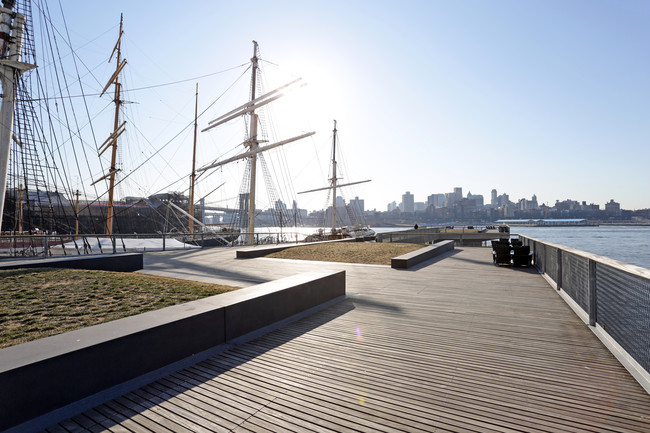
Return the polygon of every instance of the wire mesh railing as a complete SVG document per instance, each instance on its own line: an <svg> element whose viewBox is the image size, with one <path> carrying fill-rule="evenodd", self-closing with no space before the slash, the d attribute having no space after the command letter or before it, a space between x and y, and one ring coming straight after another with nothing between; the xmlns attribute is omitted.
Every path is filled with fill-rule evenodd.
<svg viewBox="0 0 650 433"><path fill-rule="evenodd" d="M570 248L548 243L520 235L523 244L530 246L536 266L550 279L555 283L557 290L562 290L578 305L589 319L589 325L600 328L612 339L648 374L650 370L650 270Z"/></svg>

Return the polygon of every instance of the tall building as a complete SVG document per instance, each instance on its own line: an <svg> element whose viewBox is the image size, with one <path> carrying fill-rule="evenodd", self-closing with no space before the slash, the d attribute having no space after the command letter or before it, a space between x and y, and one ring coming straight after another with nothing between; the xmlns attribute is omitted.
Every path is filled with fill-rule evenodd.
<svg viewBox="0 0 650 433"><path fill-rule="evenodd" d="M492 189L491 194L491 205L494 207L498 207L497 191L496 189Z"/></svg>
<svg viewBox="0 0 650 433"><path fill-rule="evenodd" d="M414 202L414 195L407 191L406 193L402 195L402 211L404 212L408 212L412 213L415 211Z"/></svg>
<svg viewBox="0 0 650 433"><path fill-rule="evenodd" d="M427 204L428 206L432 206L435 208L440 208L444 207L445 198L445 194L432 194L427 197Z"/></svg>
<svg viewBox="0 0 650 433"><path fill-rule="evenodd" d="M481 209L484 207L484 199L483 195L479 195L471 194L471 192L468 192L467 199L470 200L474 201L476 208Z"/></svg>
<svg viewBox="0 0 650 433"><path fill-rule="evenodd" d="M363 215L365 209L364 208L364 201L363 199L359 199L358 196L353 199L349 200L349 206L353 211L354 212L359 215Z"/></svg>
<svg viewBox="0 0 650 433"><path fill-rule="evenodd" d="M620 203L614 202L614 200L612 199L607 203L605 205L605 210L609 215L613 215L617 216L621 215Z"/></svg>
<svg viewBox="0 0 650 433"><path fill-rule="evenodd" d="M453 192L456 198L456 201L460 201L463 197L462 191L462 187L455 187Z"/></svg>
<svg viewBox="0 0 650 433"><path fill-rule="evenodd" d="M287 210L287 205L280 200L277 200L275 203L275 210L279 212L282 212Z"/></svg>
<svg viewBox="0 0 650 433"><path fill-rule="evenodd" d="M393 201L387 205L387 211L389 212L393 211L398 208L398 207L395 201Z"/></svg>

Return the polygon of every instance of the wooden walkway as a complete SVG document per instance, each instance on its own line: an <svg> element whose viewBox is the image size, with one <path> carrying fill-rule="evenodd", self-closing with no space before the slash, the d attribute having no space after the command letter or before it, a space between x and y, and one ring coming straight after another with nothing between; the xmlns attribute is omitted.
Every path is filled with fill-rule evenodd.
<svg viewBox="0 0 650 433"><path fill-rule="evenodd" d="M233 280L233 266L250 281L272 272L289 274L315 268L347 269L349 298L325 310L50 427L46 432L249 432L327 432L331 431L488 432L650 432L650 398L535 270L498 268L491 264L490 248L464 248L412 270L397 270L387 267L276 261L269 259L233 260L234 251L221 252L218 268L228 272L227 279ZM202 258L215 264L215 258L199 252L191 261L199 267ZM201 279L219 279L219 270L213 267ZM152 256L144 267L156 270L156 256ZM160 263L180 257L160 254Z"/></svg>

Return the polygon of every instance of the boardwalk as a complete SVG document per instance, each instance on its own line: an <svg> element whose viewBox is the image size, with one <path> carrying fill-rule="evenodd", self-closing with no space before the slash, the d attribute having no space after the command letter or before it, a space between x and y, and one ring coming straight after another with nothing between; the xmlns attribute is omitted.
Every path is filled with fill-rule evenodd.
<svg viewBox="0 0 650 433"><path fill-rule="evenodd" d="M346 431L481 432L650 431L650 397L634 380L538 274L532 270L493 267L489 248L464 248L412 270L395 270L387 267L313 263L265 259L235 260L233 250L151 254L145 264L146 271L164 274L176 270L182 277L247 285L313 269L346 269L349 298L327 309L48 428L47 432L142 432L282 431L309 432Z"/></svg>

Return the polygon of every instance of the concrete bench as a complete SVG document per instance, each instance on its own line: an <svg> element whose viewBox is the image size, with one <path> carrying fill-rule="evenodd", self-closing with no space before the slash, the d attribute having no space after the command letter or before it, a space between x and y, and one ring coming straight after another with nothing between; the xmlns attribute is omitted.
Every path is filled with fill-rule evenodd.
<svg viewBox="0 0 650 433"><path fill-rule="evenodd" d="M391 259L391 268L405 269L422 262L454 249L454 240L448 240L437 243Z"/></svg>
<svg viewBox="0 0 650 433"><path fill-rule="evenodd" d="M336 242L353 242L358 241L354 238L347 238L343 239L331 240L326 241L314 242L287 244L280 244L268 246L260 246L236 251L236 258L259 258L275 252L282 251L289 248L312 245Z"/></svg>
<svg viewBox="0 0 650 433"><path fill-rule="evenodd" d="M345 292L345 271L329 273L305 273L219 295L49 337L0 350L0 431L26 431L47 425L129 391L186 366L207 358L231 344L236 344L261 332L266 327L327 303L343 299Z"/></svg>
<svg viewBox="0 0 650 433"><path fill-rule="evenodd" d="M143 269L143 253L119 253L117 254L106 254L75 256L56 257L8 260L0 262L0 269L37 268L58 268L111 271L122 272L131 272Z"/></svg>

